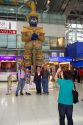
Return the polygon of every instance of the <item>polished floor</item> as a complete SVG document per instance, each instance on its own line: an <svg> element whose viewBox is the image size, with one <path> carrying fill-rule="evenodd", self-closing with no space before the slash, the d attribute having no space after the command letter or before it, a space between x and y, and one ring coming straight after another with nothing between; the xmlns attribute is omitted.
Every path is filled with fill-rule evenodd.
<svg viewBox="0 0 83 125"><path fill-rule="evenodd" d="M58 118L57 102L58 88L53 89L55 90L50 90L50 94L48 95L36 95L34 90L30 93L33 95L29 96L25 96L27 95L15 97L14 90L11 95L6 95L6 89L4 84L2 83L0 86L0 125L59 125ZM79 93L79 103L75 105L74 106L73 118L74 120L74 125L83 125L83 101L80 100L83 98L83 85L81 84L77 84L77 86Z"/></svg>

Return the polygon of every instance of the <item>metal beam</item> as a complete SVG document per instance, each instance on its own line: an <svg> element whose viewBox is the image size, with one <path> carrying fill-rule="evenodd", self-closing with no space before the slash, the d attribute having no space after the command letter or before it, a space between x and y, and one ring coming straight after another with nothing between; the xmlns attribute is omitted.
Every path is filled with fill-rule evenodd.
<svg viewBox="0 0 83 125"><path fill-rule="evenodd" d="M70 0L64 0L64 2L61 7L61 13L65 13L64 12L66 8L69 3Z"/></svg>
<svg viewBox="0 0 83 125"><path fill-rule="evenodd" d="M69 17L72 17L81 18L82 20L83 16L83 15L79 14L70 14Z"/></svg>
<svg viewBox="0 0 83 125"><path fill-rule="evenodd" d="M69 4L68 5L65 10L64 14L65 14L67 18L70 13L71 11L72 10L74 9L74 5L79 1L77 0L70 0Z"/></svg>

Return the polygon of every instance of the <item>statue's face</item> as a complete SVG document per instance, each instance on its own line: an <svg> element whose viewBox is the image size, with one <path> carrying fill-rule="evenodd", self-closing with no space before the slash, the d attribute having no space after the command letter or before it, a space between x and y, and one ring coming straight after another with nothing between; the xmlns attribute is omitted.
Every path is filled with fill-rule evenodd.
<svg viewBox="0 0 83 125"><path fill-rule="evenodd" d="M33 16L29 18L29 22L30 26L36 27L38 23L38 18L34 16Z"/></svg>

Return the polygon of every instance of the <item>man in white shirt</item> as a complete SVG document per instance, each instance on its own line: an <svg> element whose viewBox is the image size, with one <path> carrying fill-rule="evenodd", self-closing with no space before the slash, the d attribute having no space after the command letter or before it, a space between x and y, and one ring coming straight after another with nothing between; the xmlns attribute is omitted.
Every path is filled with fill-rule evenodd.
<svg viewBox="0 0 83 125"><path fill-rule="evenodd" d="M18 74L18 84L16 92L16 96L18 96L18 93L20 89L20 95L23 95L23 89L25 85L25 74L24 67L22 66L20 66L18 72L17 76Z"/></svg>

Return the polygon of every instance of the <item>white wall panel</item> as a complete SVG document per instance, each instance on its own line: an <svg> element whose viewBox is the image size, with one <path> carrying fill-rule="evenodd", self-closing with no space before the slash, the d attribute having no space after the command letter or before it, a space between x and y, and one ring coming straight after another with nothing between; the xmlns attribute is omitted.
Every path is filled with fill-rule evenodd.
<svg viewBox="0 0 83 125"><path fill-rule="evenodd" d="M49 24L38 24L38 26L42 26L44 29L46 37L47 36L51 36L54 37L52 36L57 37L64 37L65 35L65 26L63 25ZM20 34L21 34L22 28L24 26L30 25L27 23L29 22L17 22L17 33Z"/></svg>

